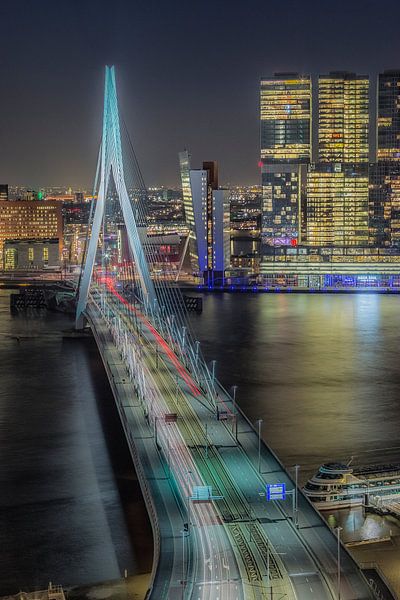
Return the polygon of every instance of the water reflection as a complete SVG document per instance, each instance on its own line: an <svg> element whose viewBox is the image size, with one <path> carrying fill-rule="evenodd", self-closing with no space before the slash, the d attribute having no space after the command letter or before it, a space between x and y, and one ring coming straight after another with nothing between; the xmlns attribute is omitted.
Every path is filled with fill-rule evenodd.
<svg viewBox="0 0 400 600"><path fill-rule="evenodd" d="M218 361L218 374L225 386L238 385L237 401L252 421L262 417L264 437L286 465L301 464L300 480L303 484L324 462L336 460L348 462L352 456L354 465L381 462L400 462L400 448L398 442L398 425L400 421L400 375L398 356L400 315L398 298L394 296L367 295L253 294L205 294L203 315L192 317L193 327L207 357ZM364 519L362 511L332 512L334 520L345 528L349 541L391 532L399 534L398 527L375 515L369 515Z"/></svg>

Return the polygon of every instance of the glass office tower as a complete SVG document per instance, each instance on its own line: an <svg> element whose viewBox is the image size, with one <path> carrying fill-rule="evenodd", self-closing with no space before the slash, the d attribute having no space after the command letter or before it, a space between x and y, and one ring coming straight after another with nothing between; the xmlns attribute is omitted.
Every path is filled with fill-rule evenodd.
<svg viewBox="0 0 400 600"><path fill-rule="evenodd" d="M385 71L378 76L377 113L377 157L378 161L400 161L400 71Z"/></svg>
<svg viewBox="0 0 400 600"><path fill-rule="evenodd" d="M400 247L400 161L394 162L378 161L377 163L370 165L370 172L369 211L370 219L369 224L370 244L377 247L388 246Z"/></svg>
<svg viewBox="0 0 400 600"><path fill-rule="evenodd" d="M368 165L335 163L310 164L307 180L306 236L308 246L364 246L368 245L369 234L368 229Z"/></svg>
<svg viewBox="0 0 400 600"><path fill-rule="evenodd" d="M260 149L263 197L262 202L262 242L263 246L295 245L301 240L301 216L305 175L305 165L311 161L311 123L312 89L310 76L296 73L276 73L272 77L262 78L260 86Z"/></svg>
<svg viewBox="0 0 400 600"><path fill-rule="evenodd" d="M269 163L309 163L311 156L311 79L309 75L300 75L296 73L281 74L277 73L272 77L262 79L260 91L261 147L261 159Z"/></svg>
<svg viewBox="0 0 400 600"><path fill-rule="evenodd" d="M369 77L346 72L332 72L327 75L320 75L318 82L318 150L319 162L344 163L369 163Z"/></svg>

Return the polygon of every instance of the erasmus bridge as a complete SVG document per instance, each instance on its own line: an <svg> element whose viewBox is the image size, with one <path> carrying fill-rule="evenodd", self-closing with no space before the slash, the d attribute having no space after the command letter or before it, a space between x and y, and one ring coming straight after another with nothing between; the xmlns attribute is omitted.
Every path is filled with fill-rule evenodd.
<svg viewBox="0 0 400 600"><path fill-rule="evenodd" d="M227 392L216 378L215 363L207 364L202 354L200 344L194 337L183 298L166 270L160 275L160 252L145 232L148 220L146 190L134 151L119 111L114 67L106 67L103 127L94 186L94 195L84 261L79 282L76 321L78 330L87 322L92 330L108 376L147 507L153 530L154 556L148 594L151 599L235 600L328 599L351 600L373 598L374 594L367 580L340 542L297 487L297 469L286 471L273 453L261 440L261 422L252 425L236 406L235 390Z"/></svg>

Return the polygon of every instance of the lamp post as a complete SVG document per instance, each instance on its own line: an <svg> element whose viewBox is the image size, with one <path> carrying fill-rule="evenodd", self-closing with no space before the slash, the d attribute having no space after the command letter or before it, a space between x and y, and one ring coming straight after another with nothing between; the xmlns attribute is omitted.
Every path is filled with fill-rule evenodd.
<svg viewBox="0 0 400 600"><path fill-rule="evenodd" d="M263 421L264 420L260 419L257 421L258 427L258 471L260 474L261 470L261 428Z"/></svg>
<svg viewBox="0 0 400 600"><path fill-rule="evenodd" d="M216 393L215 384L215 378L216 362L218 361L214 360L212 362L212 392L215 398Z"/></svg>
<svg viewBox="0 0 400 600"><path fill-rule="evenodd" d="M235 438L237 442L237 432L238 434L237 427L237 419L236 400L236 394L238 386L236 385L234 385L232 389L233 391L232 405L233 407L234 424L235 430Z"/></svg>
<svg viewBox="0 0 400 600"><path fill-rule="evenodd" d="M338 596L338 600L341 600L341 552L340 533L343 528L339 525L336 529L337 533L337 580Z"/></svg>
<svg viewBox="0 0 400 600"><path fill-rule="evenodd" d="M187 490L187 509L188 529L188 535L190 535L190 497L189 480L190 476L192 473L192 471L188 470L186 474Z"/></svg>
<svg viewBox="0 0 400 600"><path fill-rule="evenodd" d="M296 465L294 466L295 472L295 516L294 523L295 521L295 526L297 529L299 525L298 514L298 474L300 467L300 465Z"/></svg>

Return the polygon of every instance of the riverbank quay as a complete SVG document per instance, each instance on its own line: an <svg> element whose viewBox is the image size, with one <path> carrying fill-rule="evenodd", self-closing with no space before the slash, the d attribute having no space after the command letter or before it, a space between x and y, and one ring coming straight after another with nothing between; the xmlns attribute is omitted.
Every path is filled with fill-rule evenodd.
<svg viewBox="0 0 400 600"><path fill-rule="evenodd" d="M250 294L258 293L265 294L275 294L279 293L288 294L329 294L338 295L342 294L347 295L359 294L400 295L400 288L394 287L339 287L335 288L327 287L315 287L307 288L291 286L276 286L248 285L234 285L212 286L196 284L190 285L186 282L183 285L177 284L181 291L185 293L217 293Z"/></svg>

